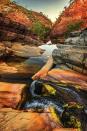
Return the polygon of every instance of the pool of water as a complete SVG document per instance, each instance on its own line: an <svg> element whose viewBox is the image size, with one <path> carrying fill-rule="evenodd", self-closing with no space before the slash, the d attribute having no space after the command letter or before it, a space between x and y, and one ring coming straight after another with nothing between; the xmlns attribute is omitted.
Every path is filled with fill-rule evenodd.
<svg viewBox="0 0 87 131"><path fill-rule="evenodd" d="M56 45L50 44L52 45L45 44L41 46L39 47L45 50L45 51L41 56L35 57L31 57L27 59L13 57L13 56L9 58L6 60L6 64L10 67L10 66L16 68L18 70L17 74L12 73L6 74L4 75L2 79L0 78L1 81L7 81L12 82L12 81L16 82L18 81L22 82L26 81L25 82L27 81L27 76L29 80L29 76L30 78L32 74L33 75L37 72L44 66L47 61L47 60L52 53L53 50L57 48ZM26 74L27 72L28 76L24 74Z"/></svg>

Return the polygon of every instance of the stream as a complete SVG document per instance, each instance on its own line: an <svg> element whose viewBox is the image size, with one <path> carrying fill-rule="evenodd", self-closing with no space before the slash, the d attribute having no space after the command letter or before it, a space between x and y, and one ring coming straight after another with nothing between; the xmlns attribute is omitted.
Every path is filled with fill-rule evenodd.
<svg viewBox="0 0 87 131"><path fill-rule="evenodd" d="M20 73L10 74L4 74L0 79L1 82L18 83L25 83L26 85L26 87L23 93L25 97L24 98L18 109L23 110L29 109L33 109L37 111L40 109L44 109L49 107L53 107L56 111L56 113L61 120L61 123L65 126L63 127L74 128L79 128L83 131L86 131L87 127L87 91L83 91L78 89L76 89L76 87L72 85L64 84L61 82L57 81L55 82L53 78L53 81L45 80L41 80L33 81L31 78L32 74L33 75L41 69L46 62L49 57L52 53L53 50L57 48L56 45L50 44L52 45L45 44L39 47L42 49L45 49L45 51L42 56L36 57L30 57L30 58L25 60L25 59L16 58L15 57L13 62L12 60L13 58L7 59L6 61L9 66L13 66L17 68L18 68ZM32 71L31 72L28 76L28 71ZM71 117L73 116L73 122L71 118ZM20 71L20 69L22 70L24 71ZM68 117L67 115L68 113Z"/></svg>

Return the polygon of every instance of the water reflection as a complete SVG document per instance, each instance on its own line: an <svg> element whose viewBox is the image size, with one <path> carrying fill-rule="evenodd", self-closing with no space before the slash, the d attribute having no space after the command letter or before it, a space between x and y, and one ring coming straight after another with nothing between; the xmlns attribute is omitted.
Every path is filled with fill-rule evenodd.
<svg viewBox="0 0 87 131"><path fill-rule="evenodd" d="M48 58L52 53L53 50L57 48L56 45L51 45L45 44L39 47L46 50L43 54L44 55L33 57L26 58L28 59L13 56L9 57L5 60L6 66L5 66L7 70L7 66L8 68L12 67L16 69L17 71L15 74L12 69L11 72L9 68L8 71L9 69L8 73L4 71L4 67L2 68L2 72L0 80L3 81L7 81L12 82L12 81L16 82L20 81L21 82L27 81L27 79L28 79L42 68L46 62Z"/></svg>

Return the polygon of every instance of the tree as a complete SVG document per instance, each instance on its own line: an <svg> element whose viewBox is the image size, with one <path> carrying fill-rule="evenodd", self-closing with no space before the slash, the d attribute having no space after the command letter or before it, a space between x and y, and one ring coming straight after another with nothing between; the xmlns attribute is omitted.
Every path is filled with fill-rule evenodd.
<svg viewBox="0 0 87 131"><path fill-rule="evenodd" d="M34 32L40 39L44 40L45 36L46 38L48 33L49 33L50 29L41 24L41 22L37 21L35 21L32 27L33 34Z"/></svg>
<svg viewBox="0 0 87 131"><path fill-rule="evenodd" d="M81 27L83 23L83 21L78 21L74 23L70 23L67 27L67 31L65 33L65 37L67 37L68 36L70 32L72 32L76 30L79 30Z"/></svg>

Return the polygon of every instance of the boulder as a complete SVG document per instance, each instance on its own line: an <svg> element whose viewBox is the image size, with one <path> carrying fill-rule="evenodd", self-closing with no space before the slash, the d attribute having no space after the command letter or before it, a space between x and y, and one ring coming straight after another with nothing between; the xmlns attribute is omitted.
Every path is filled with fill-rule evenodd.
<svg viewBox="0 0 87 131"><path fill-rule="evenodd" d="M46 112L40 113L29 111L25 112L27 111L22 111L14 110L10 108L4 108L0 109L0 130L5 131L19 130L20 131L20 130L25 131L25 130L28 131L53 131L54 128L62 128L62 125L59 124L55 122L55 120L50 116L50 112L48 113Z"/></svg>
<svg viewBox="0 0 87 131"><path fill-rule="evenodd" d="M16 107L21 100L22 98L22 93L24 89L25 85L26 84L18 84L20 83L16 84L4 82L0 82L0 108L3 107L7 107L16 108Z"/></svg>

